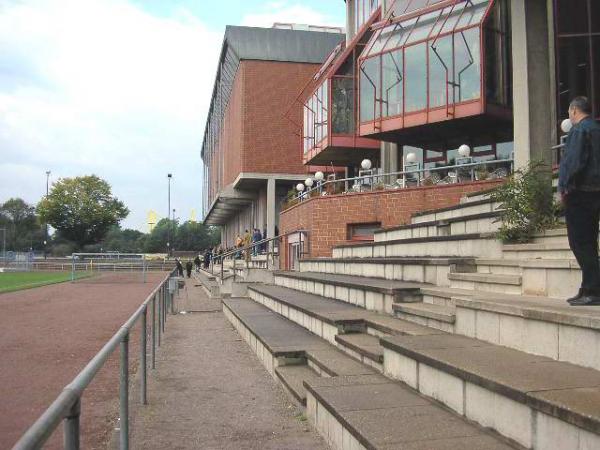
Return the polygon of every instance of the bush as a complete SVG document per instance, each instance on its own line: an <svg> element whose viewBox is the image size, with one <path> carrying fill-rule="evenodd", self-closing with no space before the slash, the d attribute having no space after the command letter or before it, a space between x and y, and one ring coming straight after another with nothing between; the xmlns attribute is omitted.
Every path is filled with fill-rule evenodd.
<svg viewBox="0 0 600 450"><path fill-rule="evenodd" d="M502 225L497 235L500 240L506 243L525 243L531 241L535 234L556 226L557 222L557 212L561 206L553 199L551 177L547 165L541 162L532 162L525 169L517 171L502 185L497 188L489 195L494 202L499 202L503 211L500 218Z"/></svg>

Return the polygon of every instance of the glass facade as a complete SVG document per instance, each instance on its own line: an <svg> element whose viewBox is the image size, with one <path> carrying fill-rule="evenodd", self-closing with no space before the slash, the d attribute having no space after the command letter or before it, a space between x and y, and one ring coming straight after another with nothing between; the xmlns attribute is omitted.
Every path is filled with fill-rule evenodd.
<svg viewBox="0 0 600 450"><path fill-rule="evenodd" d="M487 0L473 0L461 2L426 12L422 15L399 20L377 31L361 57L360 76L361 102L361 123L379 118L391 117L436 108L446 107L465 102L480 100L482 96L481 49L482 22L491 2ZM393 7L409 10L438 3L438 2L417 1L413 2L401 2Z"/></svg>
<svg viewBox="0 0 600 450"><path fill-rule="evenodd" d="M380 0L353 0L354 4L355 20L355 29L358 34L361 29L368 21L372 14L376 11L380 4Z"/></svg>
<svg viewBox="0 0 600 450"><path fill-rule="evenodd" d="M558 99L558 114L559 122L568 116L568 107L571 100L577 96L585 96L590 99L593 109L592 114L596 119L600 119L600 55L600 2L596 0L555 0L555 5Z"/></svg>
<svg viewBox="0 0 600 450"><path fill-rule="evenodd" d="M304 154L314 147L319 147L324 139L328 136L328 130L329 92L327 80L324 80L304 105L304 122L303 126L304 134L303 138L304 146Z"/></svg>

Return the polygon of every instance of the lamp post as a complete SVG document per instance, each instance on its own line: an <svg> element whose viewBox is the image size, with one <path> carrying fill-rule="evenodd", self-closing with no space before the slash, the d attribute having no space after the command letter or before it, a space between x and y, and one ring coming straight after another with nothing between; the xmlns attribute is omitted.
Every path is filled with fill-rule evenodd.
<svg viewBox="0 0 600 450"><path fill-rule="evenodd" d="M167 218L169 219L171 209L170 202L170 189L172 176L171 172L167 174L168 180L168 213ZM168 220L167 227L167 256L170 256L170 231L171 227L170 224L170 220Z"/></svg>
<svg viewBox="0 0 600 450"><path fill-rule="evenodd" d="M47 251L48 231L48 225L46 222L45 226L44 241L44 259L47 259ZM48 199L49 191L49 177L52 171L48 170L45 172L47 177L46 182L46 200Z"/></svg>
<svg viewBox="0 0 600 450"><path fill-rule="evenodd" d="M3 233L3 251L2 255L4 264L6 261L6 228L0 228L0 232L1 230Z"/></svg>
<svg viewBox="0 0 600 450"><path fill-rule="evenodd" d="M175 239L176 229L175 220L175 216L176 210L177 209L173 208L172 213L173 213L172 217L173 231L173 239ZM173 245L172 250L173 253L175 250Z"/></svg>

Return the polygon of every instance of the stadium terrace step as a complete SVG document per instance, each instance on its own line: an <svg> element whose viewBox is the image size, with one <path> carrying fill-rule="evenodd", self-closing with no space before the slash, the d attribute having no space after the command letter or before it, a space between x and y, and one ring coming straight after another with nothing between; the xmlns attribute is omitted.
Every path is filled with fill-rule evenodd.
<svg viewBox="0 0 600 450"><path fill-rule="evenodd" d="M414 214L411 221L413 224L449 219L466 216L492 212L500 210L501 204L496 202L492 202L489 198L478 199L443 208L419 212Z"/></svg>
<svg viewBox="0 0 600 450"><path fill-rule="evenodd" d="M454 333L454 324L456 319L454 307L427 303L423 303L403 304L397 303L393 305L395 317L446 332Z"/></svg>
<svg viewBox="0 0 600 450"><path fill-rule="evenodd" d="M208 272L202 269L197 272L193 272L192 274L195 280L201 284L203 289L207 294L211 298L216 298L220 297L220 284L216 277Z"/></svg>
<svg viewBox="0 0 600 450"><path fill-rule="evenodd" d="M354 257L363 258L386 257L467 257L495 258L502 256L502 245L496 238L494 233L474 233L446 236L404 239L375 243L359 244L347 243L333 247L333 258L350 258Z"/></svg>
<svg viewBox="0 0 600 450"><path fill-rule="evenodd" d="M323 378L305 383L307 391L307 404L306 413L309 419L331 448L336 450L361 449L448 450L452 449L471 450L502 450L514 448L503 441L495 434L474 425L419 395L412 390L380 375L364 375L349 377Z"/></svg>
<svg viewBox="0 0 600 450"><path fill-rule="evenodd" d="M300 272L315 272L342 275L349 275L363 277L380 278L390 280L400 280L408 282L428 283L440 286L450 286L447 276L450 271L457 272L476 272L475 258L409 258L392 258L313 258L300 260Z"/></svg>
<svg viewBox="0 0 600 450"><path fill-rule="evenodd" d="M500 211L489 212L426 222L415 223L379 230L374 233L374 242L383 242L392 240L424 237L445 236L458 234L473 233L495 232L501 227L501 222L497 220L500 215Z"/></svg>
<svg viewBox="0 0 600 450"><path fill-rule="evenodd" d="M381 337L381 343L384 348L384 372L387 376L401 380L424 395L443 403L458 413L486 427L490 427L527 448L537 449L569 449L600 448L600 372L543 357L465 337L452 335L435 336L407 336Z"/></svg>
<svg viewBox="0 0 600 450"><path fill-rule="evenodd" d="M450 285L453 288L491 292L498 292L510 294L522 294L522 277L519 275L508 274L480 273L451 273L447 276L451 282Z"/></svg>
<svg viewBox="0 0 600 450"><path fill-rule="evenodd" d="M359 361L378 370L379 372L383 372L383 349L379 342L379 338L365 333L351 333L349 334L338 334L335 339L339 346L343 351Z"/></svg>
<svg viewBox="0 0 600 450"><path fill-rule="evenodd" d="M475 293L472 290L458 289L436 286L431 286L433 287L422 288L421 293L423 297L423 303L445 306L454 306L453 296L454 297L458 296L462 298L469 297Z"/></svg>
<svg viewBox="0 0 600 450"><path fill-rule="evenodd" d="M276 375L285 387L300 404L306 406L306 389L303 384L304 381L312 381L321 377L307 365L297 364L299 365L288 365L276 367L274 370Z"/></svg>
<svg viewBox="0 0 600 450"><path fill-rule="evenodd" d="M573 258L573 254L567 242L561 242L563 243L549 244L532 243L524 244L520 244L504 245L502 250L504 258L535 259L568 259Z"/></svg>
<svg viewBox="0 0 600 450"><path fill-rule="evenodd" d="M374 369L355 360L341 351L331 346L330 348L309 350L305 351L308 364L316 373L326 377L330 377L373 374L377 372Z"/></svg>
<svg viewBox="0 0 600 450"><path fill-rule="evenodd" d="M275 272L274 276L276 285L338 300L363 307L369 310L392 313L392 303L401 301L408 302L421 300L420 291L422 284L399 281L385 280L380 278L358 277L350 275L326 274L315 272Z"/></svg>
<svg viewBox="0 0 600 450"><path fill-rule="evenodd" d="M336 345L335 335L354 332L364 332L376 336L388 334L410 335L440 333L440 331L389 316L368 311L360 307L335 300L278 286L260 285L253 285L248 288L248 295L255 301L324 338L334 345Z"/></svg>

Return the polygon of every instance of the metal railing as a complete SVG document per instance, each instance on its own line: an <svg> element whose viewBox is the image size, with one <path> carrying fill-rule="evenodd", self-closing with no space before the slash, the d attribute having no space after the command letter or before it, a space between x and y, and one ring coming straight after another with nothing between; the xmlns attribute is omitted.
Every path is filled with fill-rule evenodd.
<svg viewBox="0 0 600 450"><path fill-rule="evenodd" d="M53 402L24 434L14 446L12 450L31 450L41 448L62 421L64 437L63 442L65 450L76 450L80 448L80 430L81 398L85 390L116 348L120 348L120 377L119 388L120 422L120 450L129 450L129 338L133 327L141 318L140 349L140 404L148 405L147 396L147 332L148 308L152 310L151 339L151 368L156 369L156 347L161 345L161 336L165 331L165 326L168 309L173 315L173 292L169 290L168 284L175 271L173 271L154 289L141 305L74 379L67 385Z"/></svg>
<svg viewBox="0 0 600 450"><path fill-rule="evenodd" d="M276 256L279 257L282 238L295 234L299 234L300 255L310 254L310 246L309 231L305 230L295 230L273 237L254 242L248 246L240 247L218 255L213 255L210 262L211 272L214 276L214 270L215 262L220 263L220 275L222 283L224 277L224 261L229 258L233 261L232 270L233 268L233 282L236 278L236 261L242 257L245 259L245 266L247 270L250 266L251 258L250 251L256 248L263 248L266 244L266 269L269 270L269 261L272 257L272 266L274 269L276 265L280 266L280 261L276 261ZM306 246L309 251L304 251ZM275 245L277 242L277 248Z"/></svg>
<svg viewBox="0 0 600 450"><path fill-rule="evenodd" d="M284 201L288 203L295 203L307 200L315 196L344 194L380 190L393 190L411 187L452 184L467 181L479 181L487 179L505 178L513 172L514 159L500 159L496 160L469 163L384 173L376 173L354 177L319 182L312 188ZM488 167L501 166L489 172ZM392 178L397 179L392 183L385 183Z"/></svg>

